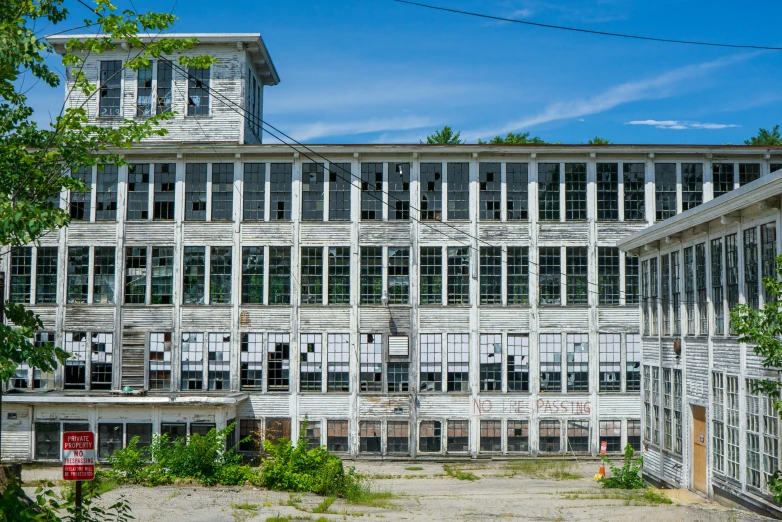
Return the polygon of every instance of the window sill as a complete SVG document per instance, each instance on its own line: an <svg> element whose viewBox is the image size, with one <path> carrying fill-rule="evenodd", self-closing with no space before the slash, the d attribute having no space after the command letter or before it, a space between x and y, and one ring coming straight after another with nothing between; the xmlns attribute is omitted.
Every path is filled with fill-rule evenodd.
<svg viewBox="0 0 782 522"><path fill-rule="evenodd" d="M198 119L209 120L214 118L214 115L210 114L206 115L193 115L185 114L185 119Z"/></svg>

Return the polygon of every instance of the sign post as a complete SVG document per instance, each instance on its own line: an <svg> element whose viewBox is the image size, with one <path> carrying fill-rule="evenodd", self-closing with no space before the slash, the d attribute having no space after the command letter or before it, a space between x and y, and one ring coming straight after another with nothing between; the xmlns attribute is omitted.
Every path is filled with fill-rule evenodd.
<svg viewBox="0 0 782 522"><path fill-rule="evenodd" d="M63 461L63 479L67 481L76 481L75 487L76 491L75 500L77 509L82 507L82 481L94 479L95 461L95 436L93 432L64 432L62 441Z"/></svg>

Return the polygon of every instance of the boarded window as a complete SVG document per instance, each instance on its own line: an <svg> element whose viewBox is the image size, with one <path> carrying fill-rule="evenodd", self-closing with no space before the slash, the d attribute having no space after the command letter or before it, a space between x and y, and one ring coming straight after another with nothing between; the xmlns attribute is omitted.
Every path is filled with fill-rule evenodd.
<svg viewBox="0 0 782 522"><path fill-rule="evenodd" d="M301 216L302 220L309 220L322 221L324 218L324 186L325 188L324 165L321 163L302 163L302 211Z"/></svg>

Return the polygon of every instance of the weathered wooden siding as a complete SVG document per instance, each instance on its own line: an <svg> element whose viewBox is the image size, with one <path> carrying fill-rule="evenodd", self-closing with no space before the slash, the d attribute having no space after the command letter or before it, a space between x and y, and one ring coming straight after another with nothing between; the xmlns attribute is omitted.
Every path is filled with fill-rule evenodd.
<svg viewBox="0 0 782 522"><path fill-rule="evenodd" d="M589 244L589 227L586 223L574 222L567 223L541 222L539 225L539 235L538 239L540 244L555 246L582 246Z"/></svg>
<svg viewBox="0 0 782 522"><path fill-rule="evenodd" d="M685 382L687 395L699 399L704 402L708 401L709 395L708 342L704 339L698 339L686 338L683 343L683 347L684 355L686 359L687 377Z"/></svg>
<svg viewBox="0 0 782 522"><path fill-rule="evenodd" d="M718 339L712 338L713 360L713 365L717 368L737 373L740 367L740 350L739 345L735 341Z"/></svg>
<svg viewBox="0 0 782 522"><path fill-rule="evenodd" d="M68 305L65 309L64 329L68 331L113 331L115 328L115 312L116 308L112 306Z"/></svg>
<svg viewBox="0 0 782 522"><path fill-rule="evenodd" d="M317 223L309 223L305 222L301 224L300 235L302 245L333 246L346 246L350 245L351 224L329 222Z"/></svg>
<svg viewBox="0 0 782 522"><path fill-rule="evenodd" d="M289 332L292 319L291 315L292 311L290 307L243 307L241 313L243 316L240 326L243 331L266 331Z"/></svg>
<svg viewBox="0 0 782 522"><path fill-rule="evenodd" d="M608 246L617 244L616 242L637 232L648 226L644 223L633 222L611 223L597 222L597 239L599 244Z"/></svg>
<svg viewBox="0 0 782 522"><path fill-rule="evenodd" d="M545 307L539 309L539 327L541 331L561 331L584 332L589 331L589 316L590 312L588 308Z"/></svg>
<svg viewBox="0 0 782 522"><path fill-rule="evenodd" d="M185 246L201 246L206 244L227 245L231 243L232 239L232 229L233 225L230 223L209 223L185 222L183 225L183 236L182 241Z"/></svg>
<svg viewBox="0 0 782 522"><path fill-rule="evenodd" d="M619 417L640 418L641 410L641 400L640 395L636 394L630 395L598 395L598 407L599 415L605 418L612 417Z"/></svg>
<svg viewBox="0 0 782 522"><path fill-rule="evenodd" d="M380 307L366 308L359 309L359 330L362 332L371 332L406 333L410 331L411 327L411 310L407 307L396 307L390 308Z"/></svg>
<svg viewBox="0 0 782 522"><path fill-rule="evenodd" d="M241 242L248 245L266 245L283 246L292 244L293 226L290 222L271 222L267 223L241 223Z"/></svg>
<svg viewBox="0 0 782 522"><path fill-rule="evenodd" d="M125 307L122 311L122 325L124 329L135 329L161 331L169 331L174 327L173 322L174 309L170 307L145 307L137 308Z"/></svg>
<svg viewBox="0 0 782 522"><path fill-rule="evenodd" d="M479 321L481 332L486 333L504 331L524 332L529 331L530 317L530 310L527 308L499 308L481 308L479 311Z"/></svg>
<svg viewBox="0 0 782 522"><path fill-rule="evenodd" d="M374 396L369 395L365 396L359 396L359 418L372 418L392 416L397 415L401 418L408 418L410 411L412 398L409 396Z"/></svg>
<svg viewBox="0 0 782 522"><path fill-rule="evenodd" d="M350 329L350 311L349 307L338 308L330 305L330 307L300 307L299 318L300 331L306 333L310 332L317 333L321 332L338 333L347 333Z"/></svg>
<svg viewBox="0 0 782 522"><path fill-rule="evenodd" d="M645 337L642 341L642 357L644 362L655 365L659 363L660 353L660 347L659 340L655 338Z"/></svg>
<svg viewBox="0 0 782 522"><path fill-rule="evenodd" d="M242 402L237 409L237 418L262 418L267 416L276 417L290 417L291 413L291 398L289 395L255 394L249 394L248 399Z"/></svg>
<svg viewBox="0 0 782 522"><path fill-rule="evenodd" d="M422 221L419 227L419 243L421 246L436 245L442 245L459 246L470 242L469 237L471 233L469 224L462 222L453 222L446 224L436 221Z"/></svg>
<svg viewBox="0 0 782 522"><path fill-rule="evenodd" d="M665 454L663 461L663 477L668 481L676 485L681 485L683 481L683 466L681 457L669 454Z"/></svg>
<svg viewBox="0 0 782 522"><path fill-rule="evenodd" d="M38 315L42 322L43 322L44 330L52 330L56 328L57 310L56 306L28 306L27 309Z"/></svg>
<svg viewBox="0 0 782 522"><path fill-rule="evenodd" d="M126 243L136 245L152 245L156 246L167 245L173 245L175 241L175 224L172 222L129 222L125 224L125 239Z"/></svg>
<svg viewBox="0 0 782 522"><path fill-rule="evenodd" d="M306 416L312 419L327 418L327 417L338 418L347 418L351 399L349 394L338 394L331 393L327 394L307 394L299 395L298 400L298 410L299 418L303 418Z"/></svg>
<svg viewBox="0 0 782 522"><path fill-rule="evenodd" d="M101 222L93 223L74 221L66 228L66 235L67 245L75 247L89 245L112 245L116 242L117 236L117 227L116 223L110 222Z"/></svg>
<svg viewBox="0 0 782 522"><path fill-rule="evenodd" d="M422 332L441 332L445 331L454 332L463 332L469 328L469 316L470 312L469 308L441 307L434 308L420 308L419 327Z"/></svg>
<svg viewBox="0 0 782 522"><path fill-rule="evenodd" d="M513 246L527 246L529 243L529 225L525 222L514 222L510 223L480 223L478 227L479 237L480 241L493 244L505 244Z"/></svg>
<svg viewBox="0 0 782 522"><path fill-rule="evenodd" d="M643 464L643 471L645 474L649 474L660 479L661 475L661 456L659 450L649 448L651 449L643 452L644 461Z"/></svg>
<svg viewBox="0 0 782 522"><path fill-rule="evenodd" d="M30 410L30 406L14 405L10 405L6 403L3 406L2 424L0 432L0 444L2 448L2 459L6 462L25 462L33 459L30 454L32 437L32 427ZM10 419L10 414L16 414L16 419Z"/></svg>
<svg viewBox="0 0 782 522"><path fill-rule="evenodd" d="M471 413L473 400L469 395L437 394L421 394L419 397L420 405L418 409L420 418L468 419Z"/></svg>
<svg viewBox="0 0 782 522"><path fill-rule="evenodd" d="M182 307L181 312L181 328L185 331L190 331L203 332L207 331L218 332L228 332L231 328L231 310L227 307L213 307L194 306L190 307Z"/></svg>
<svg viewBox="0 0 782 522"><path fill-rule="evenodd" d="M637 306L623 306L621 307L602 307L598 309L598 327L601 332L637 332L639 328L640 313Z"/></svg>
<svg viewBox="0 0 782 522"><path fill-rule="evenodd" d="M390 221L388 222L359 222L359 244L364 245L391 246L406 246L410 244L411 240L411 225L407 222L400 222ZM442 224L437 225L442 227Z"/></svg>

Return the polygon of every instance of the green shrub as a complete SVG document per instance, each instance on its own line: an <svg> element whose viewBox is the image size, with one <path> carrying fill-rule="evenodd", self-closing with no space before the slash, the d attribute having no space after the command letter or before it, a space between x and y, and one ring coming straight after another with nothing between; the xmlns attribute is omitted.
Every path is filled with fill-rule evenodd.
<svg viewBox="0 0 782 522"><path fill-rule="evenodd" d="M633 460L634 454L634 450L630 444L625 446L623 463L622 467L616 467L605 455L601 456L602 460L609 465L612 476L600 480L604 488L631 489L641 489L646 487L646 483L641 476L641 471L643 460L643 456Z"/></svg>

